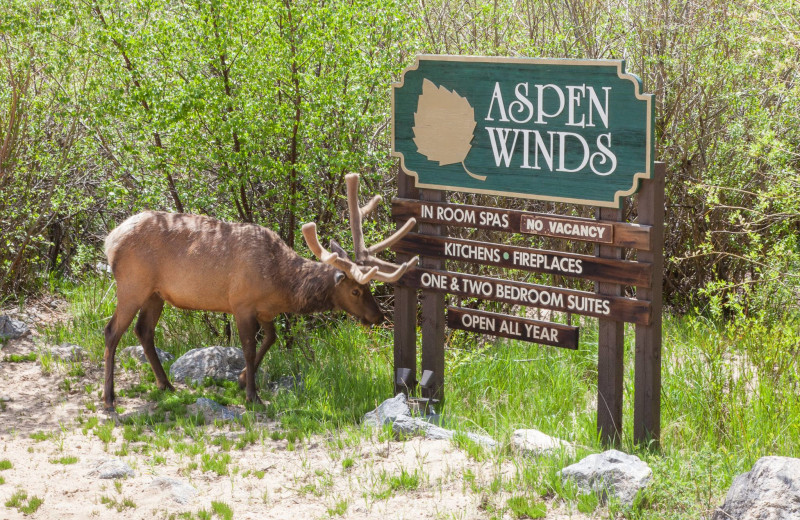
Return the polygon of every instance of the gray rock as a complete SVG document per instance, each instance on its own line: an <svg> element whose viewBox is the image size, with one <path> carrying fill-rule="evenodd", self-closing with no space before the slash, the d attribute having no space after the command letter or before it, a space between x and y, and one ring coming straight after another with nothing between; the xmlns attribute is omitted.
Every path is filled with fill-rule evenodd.
<svg viewBox="0 0 800 520"><path fill-rule="evenodd" d="M417 417L412 417L408 415L401 415L396 417L392 424L392 429L395 434L400 434L408 436L415 436L420 435L430 439L443 439L447 440L452 439L455 432L442 428Z"/></svg>
<svg viewBox="0 0 800 520"><path fill-rule="evenodd" d="M616 497L622 504L631 505L638 492L649 484L652 480L652 471L649 466L636 456L627 454L616 450L610 450L602 453L590 455L578 462L563 469L561 475L563 481L573 480L580 491L587 494L594 491L604 500L611 496Z"/></svg>
<svg viewBox="0 0 800 520"><path fill-rule="evenodd" d="M93 476L102 479L116 479L128 477L133 477L135 474L132 468L120 459L115 458L113 459L106 459L97 461L94 465L93 469L89 472L89 476Z"/></svg>
<svg viewBox="0 0 800 520"><path fill-rule="evenodd" d="M245 362L241 349L233 347L212 346L212 347L192 349L175 361L169 370L173 380L184 382L191 380L196 381L202 381L206 378L221 380L236 381L240 373L245 368Z"/></svg>
<svg viewBox="0 0 800 520"><path fill-rule="evenodd" d="M15 339L24 336L30 332L28 327L24 322L17 320L5 315L0 316L0 340L11 339Z"/></svg>
<svg viewBox="0 0 800 520"><path fill-rule="evenodd" d="M206 422L211 423L218 419L226 421L233 420L241 420L242 414L238 411L222 405L208 398L198 398L192 407L196 410L201 412L205 415Z"/></svg>
<svg viewBox="0 0 800 520"><path fill-rule="evenodd" d="M769 456L758 460L750 471L736 477L728 491L724 504L713 513L712 520L787 520L800 518L800 458Z"/></svg>
<svg viewBox="0 0 800 520"><path fill-rule="evenodd" d="M574 455L575 451L574 447L569 443L563 440L547 435L535 429L518 429L513 432L511 443L512 449L518 453L524 455L537 456L551 453L561 451L570 456Z"/></svg>
<svg viewBox="0 0 800 520"><path fill-rule="evenodd" d="M429 439L440 439L449 440L453 438L456 432L440 427L421 418L402 415L395 418L392 427L394 433L409 436L421 435ZM469 432L465 434L467 438L479 445L487 449L492 449L497 446L497 442L490 437Z"/></svg>
<svg viewBox="0 0 800 520"><path fill-rule="evenodd" d="M121 351L121 356L126 357L131 357L137 360L141 363L149 363L146 357L142 345L137 346L131 346L126 348ZM175 359L173 355L156 347L156 352L158 357L162 364L166 362Z"/></svg>
<svg viewBox="0 0 800 520"><path fill-rule="evenodd" d="M374 410L366 413L362 419L362 424L368 425L374 427L380 427L380 426L393 423L398 417L410 417L411 413L407 401L406 396L402 393L399 394L393 398L388 399L383 402Z"/></svg>
<svg viewBox="0 0 800 520"><path fill-rule="evenodd" d="M276 381L272 381L267 384L269 390L274 393L281 391L304 391L304 381L302 375L297 375L295 376L282 376Z"/></svg>
<svg viewBox="0 0 800 520"><path fill-rule="evenodd" d="M188 504L198 493L197 489L185 482L176 479L165 477L156 477L147 488L167 495L174 501L179 504L184 505Z"/></svg>
<svg viewBox="0 0 800 520"><path fill-rule="evenodd" d="M58 345L46 347L52 357L52 358L66 362L78 361L85 358L85 349L81 346L75 344L65 343Z"/></svg>

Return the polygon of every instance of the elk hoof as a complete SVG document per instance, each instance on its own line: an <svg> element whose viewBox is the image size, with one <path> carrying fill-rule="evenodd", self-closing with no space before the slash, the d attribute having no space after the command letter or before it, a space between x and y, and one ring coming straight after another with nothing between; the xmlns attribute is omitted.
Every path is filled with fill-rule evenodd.
<svg viewBox="0 0 800 520"><path fill-rule="evenodd" d="M253 397L246 397L246 409L255 409L264 408L264 404L257 394Z"/></svg>
<svg viewBox="0 0 800 520"><path fill-rule="evenodd" d="M157 388L158 386L159 390L166 391L174 392L175 390L174 386L168 381L167 381L163 383L157 383Z"/></svg>

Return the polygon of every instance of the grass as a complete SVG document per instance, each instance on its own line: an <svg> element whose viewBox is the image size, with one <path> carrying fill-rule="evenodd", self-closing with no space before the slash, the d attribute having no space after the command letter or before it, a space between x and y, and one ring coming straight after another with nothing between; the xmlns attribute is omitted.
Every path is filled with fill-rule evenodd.
<svg viewBox="0 0 800 520"><path fill-rule="evenodd" d="M136 509L136 504L131 499L125 498L119 501L111 497L105 496L100 497L100 502L110 509L114 509L118 512L121 512L127 509Z"/></svg>
<svg viewBox="0 0 800 520"><path fill-rule="evenodd" d="M546 518L547 510L546 504L538 500L523 496L515 496L508 499L506 504L511 513L514 518L528 518L532 519L541 518Z"/></svg>
<svg viewBox="0 0 800 520"><path fill-rule="evenodd" d="M34 496L28 498L27 492L20 490L12 495L5 503L6 508L15 508L25 515L30 515L36 512L43 502L41 498Z"/></svg>
<svg viewBox="0 0 800 520"><path fill-rule="evenodd" d="M615 517L642 520L675 520L701 517L721 504L734 476L749 470L758 458L767 455L800 457L800 363L800 315L777 323L752 318L721 322L698 317L664 316L662 376L662 431L660 448L632 446L634 353L632 327L626 328L622 450L643 458L653 470L654 480L632 507L605 505ZM150 367L138 365L122 369L138 371L138 383L118 389L119 396L138 396L157 402L154 413L127 417L120 433L126 441L173 447L180 442L167 432L180 429L196 441L178 449L204 471L228 475L229 450L240 450L251 443L287 441L287 449L301 449L310 435L330 432L341 443L345 432L356 430L362 415L393 394L392 375L393 358L391 329L363 328L350 320L332 320L324 315L314 321L298 317L295 333L307 348L286 350L279 341L267 354L257 378L267 417L279 420L280 429L265 431L243 424L244 432L237 442L203 437L202 417L191 417L186 407L202 396L227 405L244 405L244 394L234 383L222 385L205 382L174 393L158 392ZM516 428L534 428L581 446L574 458L559 454L531 459L514 459L516 473L483 484L472 478L467 487L486 494L496 511L525 514L523 500L534 510L544 497L559 497L584 513L601 507L595 495L583 497L558 477L559 469L603 448L596 435L597 329L591 322L581 328L579 349L571 351L501 340L476 345L474 336L458 331L450 334L446 356L446 399L438 408L449 428L489 435L505 445ZM72 323L49 330L48 341L82 343L95 363L102 362L102 327L113 310L113 290L106 279L63 289L72 306ZM156 333L156 345L178 357L190 348L223 342L209 333L199 314L167 308ZM419 485L425 474L406 472L387 476L373 491L380 496ZM459 434L453 442L473 459L494 464L514 457L506 450L486 451ZM284 376L301 376L304 383L301 389L269 393L266 383ZM114 426L100 426L96 417L88 417L82 428L110 438ZM129 330L118 348L139 343ZM341 459L343 471L355 466L352 456ZM223 451L212 455L206 452L215 441ZM511 505L497 498L504 491L512 495ZM362 433L345 444L362 442Z"/></svg>
<svg viewBox="0 0 800 520"><path fill-rule="evenodd" d="M2 358L4 362L9 362L14 363L25 362L36 361L38 355L34 352L22 355L20 354L14 354L6 355Z"/></svg>
<svg viewBox="0 0 800 520"><path fill-rule="evenodd" d="M54 464L70 465L78 462L78 457L74 456L64 456L57 459L51 459L50 462Z"/></svg>
<svg viewBox="0 0 800 520"><path fill-rule="evenodd" d="M3 470L7 470L12 468L13 466L9 459L3 459L1 460L0 461L0 471Z"/></svg>

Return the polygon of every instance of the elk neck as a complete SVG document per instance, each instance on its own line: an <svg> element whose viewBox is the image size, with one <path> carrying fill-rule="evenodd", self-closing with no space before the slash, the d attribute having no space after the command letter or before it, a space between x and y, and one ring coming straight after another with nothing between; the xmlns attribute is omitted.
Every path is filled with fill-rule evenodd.
<svg viewBox="0 0 800 520"><path fill-rule="evenodd" d="M292 301L293 312L303 314L320 312L334 309L333 294L335 283L334 276L337 269L330 265L300 258L300 262L294 275L288 279Z"/></svg>

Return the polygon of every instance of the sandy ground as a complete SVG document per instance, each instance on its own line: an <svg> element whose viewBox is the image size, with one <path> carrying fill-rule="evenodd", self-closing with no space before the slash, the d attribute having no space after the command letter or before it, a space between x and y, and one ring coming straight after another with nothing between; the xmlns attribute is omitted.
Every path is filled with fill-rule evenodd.
<svg viewBox="0 0 800 520"><path fill-rule="evenodd" d="M91 430L84 434L81 423L96 415L101 424L116 418L87 409L86 385L94 385L93 400L100 407L97 391L102 385L102 369L84 362L86 375L67 392L63 386L64 375L56 371L44 376L39 361L13 363L0 361L0 459L11 462L11 468L0 471L0 519L26 518L67 520L97 518L130 519L181 518L180 514L212 510L211 501L224 502L233 510L233 519L271 518L292 520L324 518L437 519L514 518L504 506L512 491L486 492L499 473L507 480L515 474L514 463L476 462L450 442L420 439L379 441L378 435L350 435L336 446L337 433L308 439L292 450L285 439L272 440L269 435L243 449L230 448L231 462L226 476L200 470L200 456L174 452L173 446L162 449L136 451L135 445L118 455L124 444L122 425L113 429L114 440L105 445ZM101 479L91 473L97 462L118 457L133 469L134 476L118 480ZM192 485L198 492L187 504L177 503L170 491L151 485L158 477L168 477ZM37 307L27 316L29 327L67 317L62 307L51 302ZM397 489L386 498L374 496L387 488L387 480L404 472L419 475L419 485L412 490ZM19 490L44 501L35 513L27 516L14 507L4 505ZM0 356L34 352L42 338L35 334L6 343ZM548 502L548 519L587 519L561 502ZM152 407L152 403L130 398L119 399L127 415ZM238 433L211 425L203 427L208 440L221 433L235 439ZM118 369L117 388L124 388L134 382ZM65 456L78 459L69 465L55 462ZM266 420L258 426L268 431L278 427ZM30 437L37 431L50 434L42 441ZM215 454L221 447L207 443L206 453ZM352 459L352 465L342 464L343 459ZM186 436L185 444L194 442Z"/></svg>

